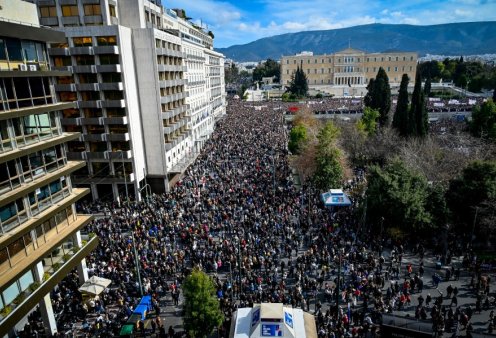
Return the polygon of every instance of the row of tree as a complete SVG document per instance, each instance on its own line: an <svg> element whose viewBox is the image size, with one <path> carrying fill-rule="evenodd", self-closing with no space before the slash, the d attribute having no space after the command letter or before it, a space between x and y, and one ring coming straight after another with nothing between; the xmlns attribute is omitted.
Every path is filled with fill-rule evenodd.
<svg viewBox="0 0 496 338"><path fill-rule="evenodd" d="M454 84L459 87L466 88L470 91L475 92L479 92L483 89L492 89L496 88L496 68L494 65L484 64L478 61L464 61L463 57L456 59L449 59L447 58L443 61L430 61L419 63L419 69L422 79L426 80L429 78L436 82L441 81L453 81Z"/></svg>

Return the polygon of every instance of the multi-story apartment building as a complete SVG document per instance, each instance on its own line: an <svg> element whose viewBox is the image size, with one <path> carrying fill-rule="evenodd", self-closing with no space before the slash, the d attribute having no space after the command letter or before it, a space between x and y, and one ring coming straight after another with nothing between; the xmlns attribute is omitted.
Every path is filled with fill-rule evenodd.
<svg viewBox="0 0 496 338"><path fill-rule="evenodd" d="M75 183L91 188L93 198L122 197L127 192L139 199L147 191L165 192L180 176L197 155L202 143L197 141L195 128L202 128L211 132L214 124L196 126L193 122L197 116L214 112L211 102L207 100L205 51L213 49L213 39L200 28L177 16L175 12L164 8L159 0L83 0L29 0L38 4L41 23L64 31L68 38L65 44L51 45L50 54L53 64L73 71L73 78L62 79L56 90L62 100L78 100L78 108L65 111L63 122L66 130L82 132L82 138L70 143L70 158L87 160L88 168L78 171Z"/></svg>
<svg viewBox="0 0 496 338"><path fill-rule="evenodd" d="M95 237L83 246L80 230L91 221L91 216L76 214L74 203L87 194L90 190L72 188L71 174L85 165L84 161L72 161L67 158L66 143L79 139L80 133L63 132L61 122L61 111L75 109L78 104L73 101L57 102L54 92L54 80L70 76L70 71L50 69L47 50L47 42L64 43L65 38L63 33L40 27L35 5L17 0L3 1L0 16L0 239L0 336L4 336L17 326L22 327L27 314L38 306L48 335L55 333L57 329L50 299L50 291L76 266L82 283L87 277L85 258L99 243Z"/></svg>
<svg viewBox="0 0 496 338"><path fill-rule="evenodd" d="M316 88L334 86L341 86L345 87L354 86L364 87L373 78L377 75L377 72L380 67L384 68L392 85L400 83L403 74L407 74L412 81L415 78L418 53L408 52L368 53L356 49L348 48L333 54L323 55L315 55L311 52L305 52L292 56L283 56L280 62L281 68L281 85L287 85L291 81L291 77L296 70L298 66L301 66L307 76L309 87Z"/></svg>

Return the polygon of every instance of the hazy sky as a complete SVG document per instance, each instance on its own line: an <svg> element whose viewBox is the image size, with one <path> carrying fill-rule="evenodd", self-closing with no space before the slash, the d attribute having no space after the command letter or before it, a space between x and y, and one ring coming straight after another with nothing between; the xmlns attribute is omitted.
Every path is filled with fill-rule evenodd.
<svg viewBox="0 0 496 338"><path fill-rule="evenodd" d="M204 22L215 35L215 47L226 47L237 44L243 44L264 37L291 32L340 28L363 24L376 23L412 24L423 25L453 22L488 21L496 21L496 0L438 0L434 1L418 0L163 0L162 4L168 8L184 8L188 16L193 18L193 22Z"/></svg>

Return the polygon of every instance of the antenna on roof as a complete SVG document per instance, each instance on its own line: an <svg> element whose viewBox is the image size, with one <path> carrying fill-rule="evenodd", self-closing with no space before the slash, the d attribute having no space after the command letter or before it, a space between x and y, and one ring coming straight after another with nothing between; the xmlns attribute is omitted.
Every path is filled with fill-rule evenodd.
<svg viewBox="0 0 496 338"><path fill-rule="evenodd" d="M351 38L349 38L349 47L347 48L351 48Z"/></svg>

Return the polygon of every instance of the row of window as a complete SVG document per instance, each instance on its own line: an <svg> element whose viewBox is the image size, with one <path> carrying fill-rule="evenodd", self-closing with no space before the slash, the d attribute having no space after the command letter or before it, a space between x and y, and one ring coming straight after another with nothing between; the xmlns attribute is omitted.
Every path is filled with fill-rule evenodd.
<svg viewBox="0 0 496 338"><path fill-rule="evenodd" d="M46 62L47 60L46 47L43 43L35 41L13 38L4 37L0 37L0 61L8 61L31 62Z"/></svg>
<svg viewBox="0 0 496 338"><path fill-rule="evenodd" d="M120 63L119 59L119 55L111 54L100 54L98 57L98 65L115 65ZM73 56L74 60L74 65L96 65L97 61L96 57L92 55L76 55L78 56ZM57 56L53 58L53 62L55 67L65 67L73 65L71 56Z"/></svg>
<svg viewBox="0 0 496 338"><path fill-rule="evenodd" d="M110 90L108 91L91 91L69 92L58 92L59 98L61 102L84 101L110 100L124 100L124 92L117 90ZM103 96L100 94L103 93Z"/></svg>
<svg viewBox="0 0 496 338"><path fill-rule="evenodd" d="M85 73L75 74L79 84L100 83L117 83L122 82L122 73L115 73L108 72L110 73L101 73L97 74L93 73ZM75 79L71 76L57 77L57 84L73 84Z"/></svg>
<svg viewBox="0 0 496 338"><path fill-rule="evenodd" d="M26 221L29 217L33 217L70 195L70 189L68 183L67 185L68 178L64 176L48 184L37 189L26 196L18 199L15 201L0 207L0 233L6 233Z"/></svg>
<svg viewBox="0 0 496 338"><path fill-rule="evenodd" d="M0 194L14 189L22 184L30 182L45 175L46 174L59 169L66 165L65 153L61 145L57 145L57 146L46 149L12 160L0 164Z"/></svg>
<svg viewBox="0 0 496 338"><path fill-rule="evenodd" d="M81 141L72 141L68 143L68 148L70 152L83 152L87 151L94 152L110 152L108 151L114 152L121 151L125 152L126 151L131 150L130 143L129 141L117 141L107 142L103 141L89 142L89 146L87 150L85 142Z"/></svg>
<svg viewBox="0 0 496 338"><path fill-rule="evenodd" d="M336 67L335 71L339 73L342 73L359 72L363 70L359 68L351 66L345 66L343 67ZM387 66L389 67L386 67L387 72L391 72L393 70L394 72L398 72L400 68L396 66L397 67L393 67ZM366 67L364 71L368 73L370 71L374 72L378 71L378 67ZM327 69L321 68L319 72L319 69L314 69L314 74L325 74ZM413 66L409 66L409 67L402 66L400 71L407 71L407 68L411 73L413 70ZM286 68L286 75L290 75L290 70ZM307 74L311 74L312 70L311 69L307 69ZM332 70L333 69L329 68L327 73L332 74Z"/></svg>
<svg viewBox="0 0 496 338"><path fill-rule="evenodd" d="M102 13L100 4L87 4L83 6L83 11L85 16L101 15ZM79 9L77 5L61 5L61 13L63 17L75 16L79 16ZM40 6L39 9L40 17L44 18L47 17L57 17L57 10L56 6Z"/></svg>
<svg viewBox="0 0 496 338"><path fill-rule="evenodd" d="M359 57L347 57L334 59L338 63L353 63L355 62L360 63L362 60L368 62L378 62L378 61L382 62L386 61L386 60L390 62L395 61L414 61L414 56L412 55L409 57L405 56L399 57L401 56L395 56L367 57L362 59ZM320 60L320 63L326 63L324 62L332 63L333 59L331 58L326 59L322 58ZM302 60L293 59L293 64L300 63ZM315 64L319 63L319 60L316 58L312 60ZM311 59L307 59L307 64L312 63ZM286 64L290 64L290 60L286 58Z"/></svg>
<svg viewBox="0 0 496 338"><path fill-rule="evenodd" d="M77 118L81 117L86 118L92 118L109 117L107 118L116 117L125 117L126 113L125 108L108 108L104 109L90 108L85 108L80 110L78 109L72 108L70 109L66 109L62 111L63 117L66 118Z"/></svg>
<svg viewBox="0 0 496 338"><path fill-rule="evenodd" d="M43 77L16 77L12 78L6 78L0 79L0 111L17 109L36 106L44 105L53 103L50 88L50 83L49 78Z"/></svg>
<svg viewBox="0 0 496 338"><path fill-rule="evenodd" d="M15 148L38 142L61 135L62 132L60 127L57 122L56 112L50 112L41 114L33 115L10 119L0 121L0 152L10 151Z"/></svg>
<svg viewBox="0 0 496 338"><path fill-rule="evenodd" d="M49 220L39 226L29 234L25 235L9 245L9 246L0 250L0 271L6 271L24 258L32 251L39 247L43 246L47 241L49 236L53 236L57 234L61 228L60 227L69 225L75 220L75 216L71 207L61 211ZM29 287L35 280L33 271L29 270L17 280L7 287L0 295L0 308L4 308L7 305L11 304L18 295ZM59 246L55 248L41 260L44 271L53 271L53 267L55 263L60 263L65 259L64 255L74 253L75 242L73 238L69 237Z"/></svg>

